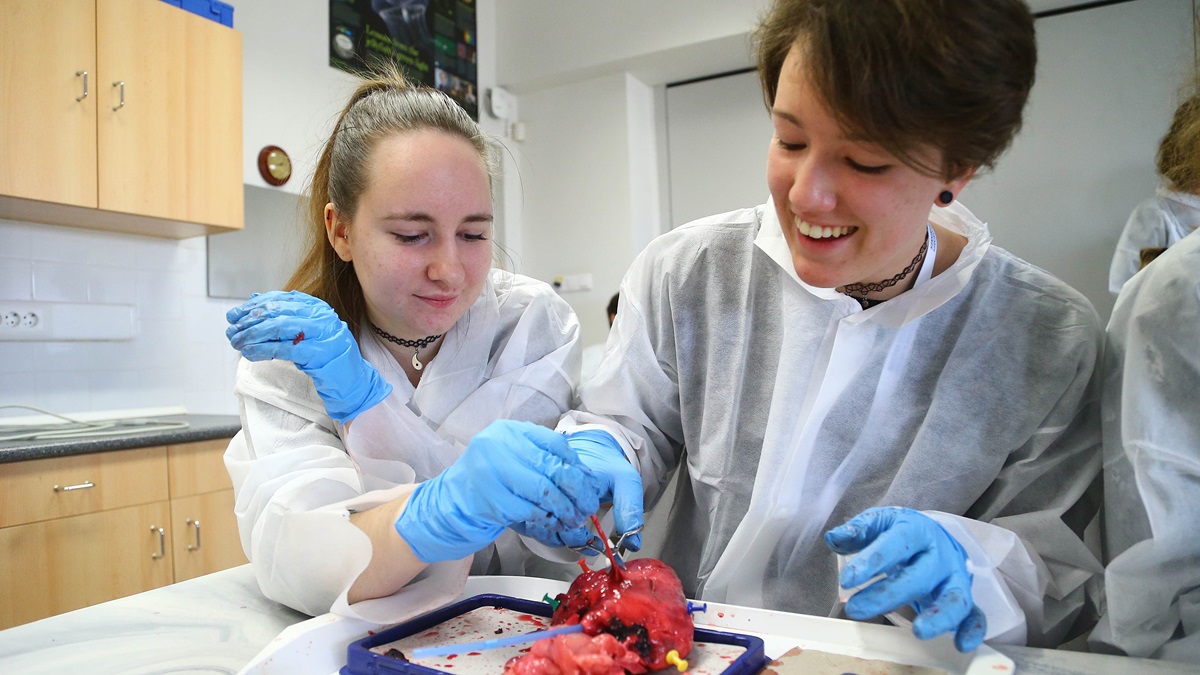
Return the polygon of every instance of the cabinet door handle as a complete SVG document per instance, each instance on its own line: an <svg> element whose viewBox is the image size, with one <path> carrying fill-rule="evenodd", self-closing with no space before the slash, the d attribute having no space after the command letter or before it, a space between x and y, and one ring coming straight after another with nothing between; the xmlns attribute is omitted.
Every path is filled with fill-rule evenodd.
<svg viewBox="0 0 1200 675"><path fill-rule="evenodd" d="M89 95L88 82L88 72L84 70L76 71L76 76L82 76L83 80L83 92L81 96L75 97L77 102L81 101Z"/></svg>
<svg viewBox="0 0 1200 675"><path fill-rule="evenodd" d="M195 537L195 546L191 545L187 546L187 550L192 551L201 549L201 524L199 520L188 519L186 522L194 527Z"/></svg>
<svg viewBox="0 0 1200 675"><path fill-rule="evenodd" d="M74 485L64 486L54 485L53 490L55 492L64 492L91 488L96 485L90 481L86 481L83 483Z"/></svg>
<svg viewBox="0 0 1200 675"><path fill-rule="evenodd" d="M159 551L156 553L152 553L151 557L156 560L165 557L165 533L164 528L152 525L151 524L150 529L152 533L157 532L159 539Z"/></svg>
<svg viewBox="0 0 1200 675"><path fill-rule="evenodd" d="M122 81L114 81L112 85L119 88L119 104L112 107L112 110L115 111L119 109L125 105L125 94L124 96L125 83Z"/></svg>

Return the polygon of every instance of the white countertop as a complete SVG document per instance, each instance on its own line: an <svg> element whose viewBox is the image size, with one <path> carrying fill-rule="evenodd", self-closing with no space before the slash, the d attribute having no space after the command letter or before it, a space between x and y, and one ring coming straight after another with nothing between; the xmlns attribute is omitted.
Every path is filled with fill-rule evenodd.
<svg viewBox="0 0 1200 675"><path fill-rule="evenodd" d="M313 649L312 636L325 634L324 659L309 651L314 674L329 674L328 659L343 652L348 642L366 635L363 625L329 616L313 619L263 598L248 565L0 631L0 673L36 674L74 672L94 674L207 673L235 673L252 664L300 651ZM711 604L709 612L696 622L722 629L763 635L768 656L775 657L790 644L853 654L867 648L946 667L969 662L948 649L948 638L922 644L902 629L846 621ZM1200 672L1200 668L1183 664L1029 648L999 646L995 649L1015 662L1017 674L1167 674ZM488 591L528 598L562 582L504 577L482 577L469 579L466 596ZM303 674L292 665L279 672Z"/></svg>

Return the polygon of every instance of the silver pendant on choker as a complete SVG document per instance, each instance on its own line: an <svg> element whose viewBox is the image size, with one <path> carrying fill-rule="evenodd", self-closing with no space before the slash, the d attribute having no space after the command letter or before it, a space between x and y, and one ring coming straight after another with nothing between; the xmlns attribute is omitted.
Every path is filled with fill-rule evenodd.
<svg viewBox="0 0 1200 675"><path fill-rule="evenodd" d="M417 340L408 340L394 336L384 331L376 326L372 325L373 331L382 338L389 341L404 347L414 348L414 352L412 358L411 363L414 369L418 371L422 370L424 366L419 359L419 349L426 347L441 337L444 334L433 335Z"/></svg>

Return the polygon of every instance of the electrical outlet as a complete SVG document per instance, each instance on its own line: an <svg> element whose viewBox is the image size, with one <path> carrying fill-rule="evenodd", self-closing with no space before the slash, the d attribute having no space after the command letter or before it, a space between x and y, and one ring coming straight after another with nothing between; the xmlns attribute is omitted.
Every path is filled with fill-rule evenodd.
<svg viewBox="0 0 1200 675"><path fill-rule="evenodd" d="M39 303L19 301L6 301L0 300L0 340L35 340L46 339L51 322L50 318L51 312L50 305Z"/></svg>
<svg viewBox="0 0 1200 675"><path fill-rule="evenodd" d="M0 300L0 341L105 341L134 339L137 333L136 309L133 305L15 301Z"/></svg>

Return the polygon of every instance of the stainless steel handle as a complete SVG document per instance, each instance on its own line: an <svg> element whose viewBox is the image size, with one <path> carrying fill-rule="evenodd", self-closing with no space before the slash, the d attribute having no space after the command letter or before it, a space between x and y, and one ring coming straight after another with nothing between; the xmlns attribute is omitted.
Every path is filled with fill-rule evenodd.
<svg viewBox="0 0 1200 675"><path fill-rule="evenodd" d="M112 107L112 110L115 111L119 109L125 105L125 98L124 91L125 83L122 81L113 81L113 86L119 88L119 104Z"/></svg>
<svg viewBox="0 0 1200 675"><path fill-rule="evenodd" d="M186 550L192 551L201 549L201 525L199 520L188 519L186 524L194 526L195 536L195 545L189 545Z"/></svg>
<svg viewBox="0 0 1200 675"><path fill-rule="evenodd" d="M75 99L77 102L81 101L89 95L88 80L88 72L83 70L76 72L76 76L82 76L83 80L83 94Z"/></svg>
<svg viewBox="0 0 1200 675"><path fill-rule="evenodd" d="M85 481L84 483L67 486L63 486L55 485L53 488L54 492L62 492L92 488L96 485L90 481Z"/></svg>
<svg viewBox="0 0 1200 675"><path fill-rule="evenodd" d="M157 532L159 537L159 552L151 555L152 559L162 559L165 555L165 533L164 528L151 525L150 528L151 532Z"/></svg>

